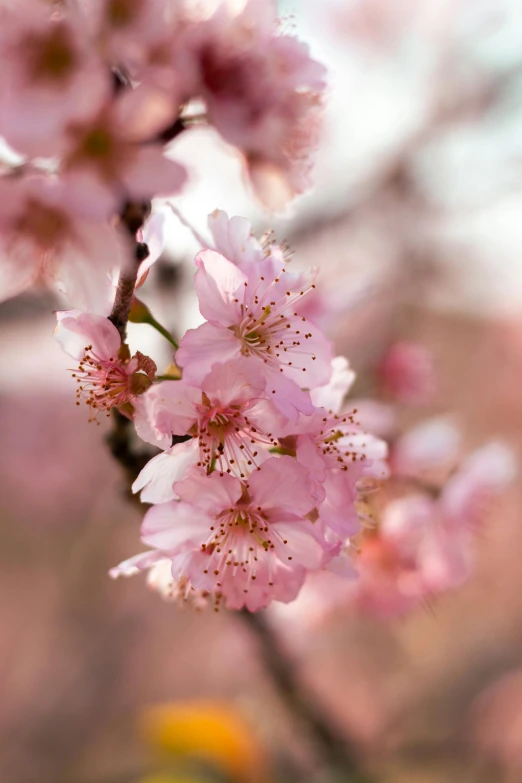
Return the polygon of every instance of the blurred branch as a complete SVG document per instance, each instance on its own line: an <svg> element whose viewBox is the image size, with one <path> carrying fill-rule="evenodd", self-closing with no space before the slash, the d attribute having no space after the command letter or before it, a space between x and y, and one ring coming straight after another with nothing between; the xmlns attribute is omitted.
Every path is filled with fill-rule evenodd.
<svg viewBox="0 0 522 783"><path fill-rule="evenodd" d="M368 780L361 770L355 751L350 742L332 723L330 717L324 713L315 696L307 692L295 676L296 666L288 657L262 614L242 610L238 615L256 636L262 660L266 669L275 685L281 699L296 722L302 726L314 743L315 747L330 770L339 775L339 780L345 783L363 783Z"/></svg>
<svg viewBox="0 0 522 783"><path fill-rule="evenodd" d="M126 495L130 501L137 503L142 510L143 505L137 496L132 494L131 487L138 475L154 454L149 448L138 448L135 442L133 422L114 407L111 412L112 420L112 428L106 436L106 442L112 455L122 468L125 474L127 491Z"/></svg>

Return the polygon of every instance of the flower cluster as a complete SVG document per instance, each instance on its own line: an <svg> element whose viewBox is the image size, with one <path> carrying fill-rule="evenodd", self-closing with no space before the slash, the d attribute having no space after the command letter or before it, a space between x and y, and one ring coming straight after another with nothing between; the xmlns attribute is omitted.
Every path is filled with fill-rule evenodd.
<svg viewBox="0 0 522 783"><path fill-rule="evenodd" d="M209 123L242 153L259 197L276 206L309 186L310 153L316 144L324 82L324 68L310 58L306 45L279 30L274 4L248 0L240 11L225 1L210 9L207 3L194 4L185 0L96 0L74 3L48 3L41 0L22 0L2 6L0 32L0 134L16 154L16 165L2 164L0 180L0 300L15 296L39 279L62 286L76 307L95 309L110 270L125 268L133 263L134 248L123 225L134 236L141 223L124 219L126 206L178 193L188 177L184 167L165 156L165 145L197 121Z"/></svg>
<svg viewBox="0 0 522 783"><path fill-rule="evenodd" d="M323 568L334 559L361 528L356 508L361 478L384 477L386 448L383 442L365 433L356 421L356 411L342 412L342 401L354 377L344 357L333 358L330 342L306 314L308 296L313 296L315 274L289 272L282 247L272 243L264 246L255 240L245 223L219 212L210 217L217 249L202 250L196 258L195 285L205 323L185 334L175 358L183 373L182 379L157 382L139 397L133 419L140 437L165 449L144 468L134 485L144 501L155 505L145 514L141 539L155 551L124 562L112 575L132 572L169 560L173 579L205 593L215 605L256 610L275 600L287 602L295 598L308 572Z"/></svg>
<svg viewBox="0 0 522 783"><path fill-rule="evenodd" d="M391 443L392 497L379 505L372 494L389 473L387 445L365 421L373 407L344 402L355 375L321 330L326 302L316 292L316 269L303 273L291 268L288 249L268 235L258 242L247 220L217 210L208 218L213 244L204 243L196 257L195 288L204 322L184 335L179 346L134 294L163 248L163 217L152 211L152 199L180 193L187 180L186 167L170 158L170 143L193 126L206 123L240 153L255 191L264 204L277 209L309 186L310 154L317 145L326 73L297 38L282 31L273 0L78 0L74 3L19 0L0 7L0 132L5 159L0 160L0 301L18 294L40 279L66 294L73 309L57 313L56 338L74 361L77 405L86 404L95 423L114 412L157 452L134 480L133 489L150 508L144 516L141 539L150 549L113 569L112 576L148 571L150 583L164 596L192 604L255 611L275 602L292 602L309 576L326 573L358 579L360 603L382 609L407 607L460 582L469 572L471 542L478 523L477 506L511 478L513 465L502 450L480 452L434 492L424 482L423 470L453 443L451 426L415 432ZM431 398L435 386L431 362L420 347L403 340L390 347L377 370L384 398L421 405ZM158 377L154 360L128 347L125 328L129 317L152 325L175 346L175 372ZM403 482L409 491L392 494Z"/></svg>

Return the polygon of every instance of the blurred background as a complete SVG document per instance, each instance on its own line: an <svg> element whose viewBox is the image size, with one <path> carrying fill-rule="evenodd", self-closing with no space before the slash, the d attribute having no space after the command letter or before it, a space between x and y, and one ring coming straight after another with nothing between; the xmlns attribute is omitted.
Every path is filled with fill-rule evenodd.
<svg viewBox="0 0 522 783"><path fill-rule="evenodd" d="M206 216L216 207L251 219L257 234L271 228L293 248L295 267L320 266L320 295L328 315L325 328L359 375L353 396L392 404L401 430L432 416L449 414L461 434L463 454L491 439L503 439L519 456L522 436L522 5L516 0L297 0L279 3L285 29L303 36L330 70L324 132L314 174L315 190L292 205L287 215L268 216L252 201L239 159L209 129L195 128L172 144L172 154L191 168L190 189L174 203L185 219L207 238ZM2 467L0 474L0 783L200 783L215 780L249 783L331 780L312 738L287 710L264 665L256 635L240 613L181 610L144 587L143 579L109 581L108 569L139 550L140 507L129 501L125 478L106 447L104 426L94 427L76 407L69 360L51 339L58 299L36 291L0 306L0 435ZM522 485L516 481L492 507L477 544L475 576L460 589L397 619L381 618L358 608L350 598L306 595L286 611L270 610L265 616L306 690L351 742L374 780L410 783L522 781ZM195 237L168 208L158 202L167 219L167 245L141 293L158 319L178 334L199 321L192 288ZM413 340L432 357L436 383L428 401L414 406L390 397L379 381L383 358L396 341ZM171 360L167 345L145 326L130 325L130 347L144 349L165 366Z"/></svg>

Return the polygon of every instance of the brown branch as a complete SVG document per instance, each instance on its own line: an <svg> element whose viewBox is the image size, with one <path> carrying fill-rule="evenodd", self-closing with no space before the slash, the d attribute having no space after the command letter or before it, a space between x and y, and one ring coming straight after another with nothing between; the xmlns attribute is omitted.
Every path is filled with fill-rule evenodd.
<svg viewBox="0 0 522 783"><path fill-rule="evenodd" d="M368 779L362 772L357 756L351 742L333 725L329 716L325 714L316 698L305 690L295 675L296 665L289 658L262 614L242 610L238 614L243 621L256 636L262 660L277 689L279 695L289 712L313 742L317 751L328 768L338 774L343 783L368 783Z"/></svg>
<svg viewBox="0 0 522 783"><path fill-rule="evenodd" d="M145 203L127 202L120 215L120 222L130 236L133 252L133 258L120 273L114 304L109 319L117 328L123 344L125 342L127 323L135 288L140 263L148 254L148 248L142 243L137 241L136 235L150 213L150 202Z"/></svg>

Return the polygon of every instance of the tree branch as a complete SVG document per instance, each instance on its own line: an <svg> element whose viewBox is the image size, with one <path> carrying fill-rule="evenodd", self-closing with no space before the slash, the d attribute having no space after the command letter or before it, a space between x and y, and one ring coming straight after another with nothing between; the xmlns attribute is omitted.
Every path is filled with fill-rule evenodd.
<svg viewBox="0 0 522 783"><path fill-rule="evenodd" d="M315 697L305 691L295 675L295 665L287 656L262 614L250 612L244 609L239 612L239 616L257 638L261 657L265 667L272 679L279 695L286 707L297 723L301 725L311 739L327 767L338 774L343 783L368 783L368 779L363 775L355 752L349 740L337 730L329 718L322 710Z"/></svg>

